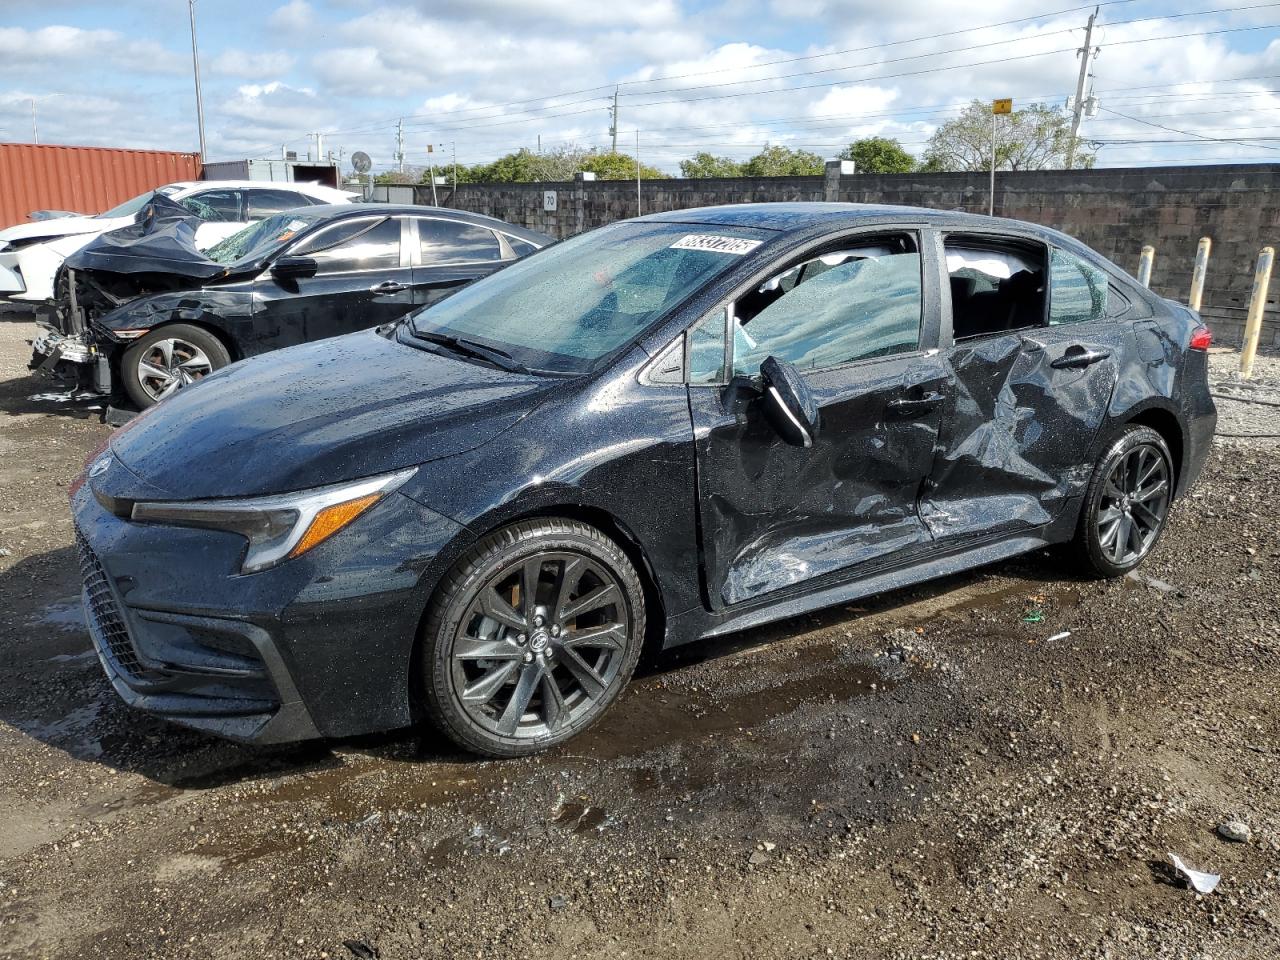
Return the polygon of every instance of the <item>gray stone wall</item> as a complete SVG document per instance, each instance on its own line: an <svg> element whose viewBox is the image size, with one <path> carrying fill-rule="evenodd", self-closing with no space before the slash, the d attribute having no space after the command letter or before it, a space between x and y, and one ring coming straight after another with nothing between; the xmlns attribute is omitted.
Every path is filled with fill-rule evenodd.
<svg viewBox="0 0 1280 960"><path fill-rule="evenodd" d="M1076 236L1128 270L1135 271L1141 246L1152 244L1157 252L1151 287L1161 295L1186 302L1198 238L1209 236L1213 242L1202 311L1220 343L1239 342L1259 249L1280 240L1280 165L1265 164L998 173L995 214L1047 225ZM848 202L885 203L987 213L989 183L985 174L951 173L643 181L641 202L644 213L727 203L838 200ZM567 183L466 185L439 191L440 204L492 215L560 238L638 213L634 181L580 181ZM1278 276L1268 303L1262 343L1280 347L1280 312L1276 305ZM543 210L546 191L556 192L556 211ZM430 203L430 188L418 187L416 202Z"/></svg>

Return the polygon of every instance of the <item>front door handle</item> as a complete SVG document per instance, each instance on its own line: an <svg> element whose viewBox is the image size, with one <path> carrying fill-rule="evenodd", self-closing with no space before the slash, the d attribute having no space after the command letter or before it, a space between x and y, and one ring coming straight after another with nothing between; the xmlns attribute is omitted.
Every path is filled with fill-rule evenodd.
<svg viewBox="0 0 1280 960"><path fill-rule="evenodd" d="M1050 366L1057 369L1074 368L1083 368L1111 357L1111 351L1107 350L1074 346L1067 349L1065 353L1051 362Z"/></svg>
<svg viewBox="0 0 1280 960"><path fill-rule="evenodd" d="M943 402L944 398L942 394L935 392L930 392L918 398L900 398L887 402L887 408L893 413L904 416L913 416L925 413L937 407Z"/></svg>
<svg viewBox="0 0 1280 960"><path fill-rule="evenodd" d="M387 294L401 292L409 288L406 285L396 281L389 280L375 285L370 288L370 292L381 294Z"/></svg>

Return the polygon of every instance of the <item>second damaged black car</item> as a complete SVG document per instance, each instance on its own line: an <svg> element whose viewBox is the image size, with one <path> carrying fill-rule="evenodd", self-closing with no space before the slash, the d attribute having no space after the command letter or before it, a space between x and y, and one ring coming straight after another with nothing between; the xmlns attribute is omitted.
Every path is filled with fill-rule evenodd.
<svg viewBox="0 0 1280 960"><path fill-rule="evenodd" d="M92 638L116 690L133 706L224 736L264 742L349 735L425 722L479 754L513 757L561 743L598 719L628 682L644 644L671 648L1060 543L1094 574L1117 577L1143 561L1163 533L1171 506L1198 477L1216 421L1206 378L1209 333L1189 309L1157 297L1105 259L1063 234L1015 222L909 208L795 203L684 210L611 225L539 252L392 326L250 359L217 373L135 420L94 457L72 497Z"/></svg>
<svg viewBox="0 0 1280 960"><path fill-rule="evenodd" d="M392 322L551 242L546 236L489 217L441 208L363 204L318 205L286 211L253 224L204 252L195 249L191 212L161 196L152 200L137 224L105 235L70 257L60 279L59 321L34 342L33 368L105 394L122 392L139 408L146 408L233 361L289 346Z"/></svg>

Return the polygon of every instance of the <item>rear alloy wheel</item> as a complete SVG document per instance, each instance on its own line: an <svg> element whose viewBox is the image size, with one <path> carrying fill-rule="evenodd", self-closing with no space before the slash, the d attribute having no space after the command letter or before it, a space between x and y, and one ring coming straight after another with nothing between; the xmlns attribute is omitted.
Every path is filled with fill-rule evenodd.
<svg viewBox="0 0 1280 960"><path fill-rule="evenodd" d="M1087 492L1085 508L1077 536L1077 544L1089 565L1100 575L1112 577L1121 575L1136 567L1152 549L1163 531L1172 499L1174 478L1168 447L1158 432L1146 427L1130 426L1110 447L1097 466Z"/></svg>
<svg viewBox="0 0 1280 960"><path fill-rule="evenodd" d="M185 324L169 324L152 331L133 343L124 353L121 360L121 379L131 400L141 409L152 406L184 387L199 380L231 362L227 348L213 334L201 328Z"/></svg>
<svg viewBox="0 0 1280 960"><path fill-rule="evenodd" d="M548 519L516 524L488 536L468 552L444 581L425 628L423 665L427 705L432 718L456 743L474 752L499 757L526 755L565 741L592 724L617 697L633 673L644 638L645 614L643 590L633 566L618 546L598 530L570 520Z"/></svg>

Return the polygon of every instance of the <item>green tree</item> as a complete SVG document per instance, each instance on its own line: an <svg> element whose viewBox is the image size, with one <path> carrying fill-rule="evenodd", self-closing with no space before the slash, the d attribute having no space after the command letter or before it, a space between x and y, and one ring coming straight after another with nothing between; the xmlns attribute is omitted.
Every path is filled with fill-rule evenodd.
<svg viewBox="0 0 1280 960"><path fill-rule="evenodd" d="M995 151L997 168L1005 170L1039 170L1065 167L1069 139L1070 119L1061 109L1043 104L1033 104L1011 114L997 117ZM930 138L921 167L922 171L982 171L991 168L991 103L974 99L959 117L944 124ZM1093 166L1098 144L1078 139L1075 154L1075 166L1085 168Z"/></svg>
<svg viewBox="0 0 1280 960"><path fill-rule="evenodd" d="M856 140L840 153L841 159L853 160L857 173L907 173L915 169L916 163L915 158L903 148L898 140L878 136Z"/></svg>
<svg viewBox="0 0 1280 960"><path fill-rule="evenodd" d="M583 158L580 165L581 170L595 173L599 180L634 180L637 176L637 167L635 158L625 153L601 152L592 151ZM652 179L663 178L667 176L664 172L641 162L639 166L639 178L644 179Z"/></svg>
<svg viewBox="0 0 1280 960"><path fill-rule="evenodd" d="M459 183L494 182L560 182L572 180L579 171L594 172L599 179L634 179L636 175L635 159L627 154L585 149L573 146L564 146L540 154L523 148L503 156L492 162L459 169L458 177ZM642 163L640 173L642 179L660 178L666 176L662 171Z"/></svg>
<svg viewBox="0 0 1280 960"><path fill-rule="evenodd" d="M728 157L718 157L706 152L699 152L691 158L679 162L681 174L684 178L693 179L723 177L738 177L743 175L743 164Z"/></svg>
<svg viewBox="0 0 1280 960"><path fill-rule="evenodd" d="M824 160L816 154L802 150L796 150L780 145L765 144L761 151L746 162L742 171L744 175L758 177L822 175L824 171Z"/></svg>

